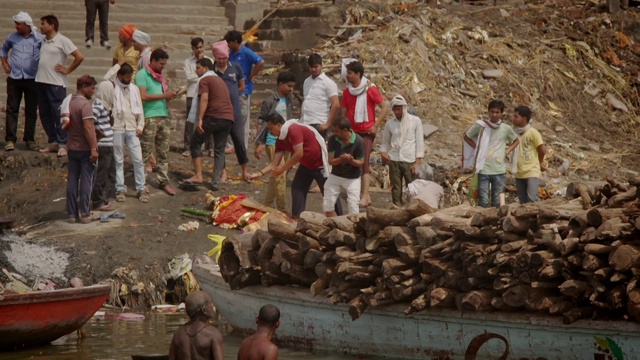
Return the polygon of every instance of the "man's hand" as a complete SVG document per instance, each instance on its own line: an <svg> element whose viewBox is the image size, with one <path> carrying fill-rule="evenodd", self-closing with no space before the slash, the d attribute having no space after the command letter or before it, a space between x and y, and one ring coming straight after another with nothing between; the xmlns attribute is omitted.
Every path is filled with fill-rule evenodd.
<svg viewBox="0 0 640 360"><path fill-rule="evenodd" d="M330 126L329 122L324 124L320 125L318 129L320 133L321 132L327 130Z"/></svg>
<svg viewBox="0 0 640 360"><path fill-rule="evenodd" d="M417 170L420 165L420 164L416 162L416 163L413 164L410 169L412 174L416 174Z"/></svg>
<svg viewBox="0 0 640 360"><path fill-rule="evenodd" d="M249 180L254 180L259 178L263 176L263 174L259 172L254 172L249 175Z"/></svg>
<svg viewBox="0 0 640 360"><path fill-rule="evenodd" d="M265 146L264 144L257 144L254 151L254 155L257 159L261 159Z"/></svg>
<svg viewBox="0 0 640 360"><path fill-rule="evenodd" d="M284 173L285 170L284 169L282 166L278 166L274 168L271 173L274 178L279 176Z"/></svg>
<svg viewBox="0 0 640 360"><path fill-rule="evenodd" d="M378 122L376 122L376 123L373 127L369 129L369 132L370 134L375 136L377 134L379 126L378 127Z"/></svg>
<svg viewBox="0 0 640 360"><path fill-rule="evenodd" d="M66 75L67 74L69 73L67 69L63 65L59 64L57 64L54 68L55 71Z"/></svg>
<svg viewBox="0 0 640 360"><path fill-rule="evenodd" d="M202 126L203 124L203 120L204 119L200 118L197 123L196 130L199 134L203 134L204 132L204 130Z"/></svg>
<svg viewBox="0 0 640 360"><path fill-rule="evenodd" d="M172 90L171 90L164 93L164 98L167 100L171 100L176 98L177 96L177 92Z"/></svg>
<svg viewBox="0 0 640 360"><path fill-rule="evenodd" d="M11 72L11 68L8 63L3 63L3 69L5 73L5 74L9 74Z"/></svg>
<svg viewBox="0 0 640 360"><path fill-rule="evenodd" d="M142 135L143 131L138 129L136 129L136 136L139 137Z"/></svg>
<svg viewBox="0 0 640 360"><path fill-rule="evenodd" d="M95 149L91 149L90 159L93 164L95 164L98 160L98 150L96 147Z"/></svg>
<svg viewBox="0 0 640 360"><path fill-rule="evenodd" d="M339 159L344 163L352 164L351 163L353 160L353 156L350 154L347 153L340 155Z"/></svg>
<svg viewBox="0 0 640 360"><path fill-rule="evenodd" d="M548 168L546 162L544 162L540 164L540 168L542 172L544 172L548 170Z"/></svg>
<svg viewBox="0 0 640 360"><path fill-rule="evenodd" d="M126 63L126 58L124 57L119 57L118 60L117 64L121 66L125 63Z"/></svg>
<svg viewBox="0 0 640 360"><path fill-rule="evenodd" d="M381 152L380 154L382 158L384 164L389 164L390 162L390 158L388 154L389 153Z"/></svg>

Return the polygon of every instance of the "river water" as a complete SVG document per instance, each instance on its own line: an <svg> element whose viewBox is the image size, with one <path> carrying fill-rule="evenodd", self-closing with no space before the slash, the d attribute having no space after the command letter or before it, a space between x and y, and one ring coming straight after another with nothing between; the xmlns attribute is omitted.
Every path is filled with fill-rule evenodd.
<svg viewBox="0 0 640 360"><path fill-rule="evenodd" d="M173 334L179 326L189 320L184 313L147 313L144 320L125 320L115 319L108 311L106 317L93 317L83 328L84 337L80 338L76 333L71 334L57 340L50 345L17 352L0 353L0 360L36 359L57 360L130 360L133 354L154 354L163 353L167 354ZM305 359L326 360L343 359L370 359L361 357L355 357L337 354L323 354L287 349L280 349L278 358L282 360ZM225 359L236 359L238 348L242 338L232 334L231 329L223 320L216 323L224 335L224 345Z"/></svg>

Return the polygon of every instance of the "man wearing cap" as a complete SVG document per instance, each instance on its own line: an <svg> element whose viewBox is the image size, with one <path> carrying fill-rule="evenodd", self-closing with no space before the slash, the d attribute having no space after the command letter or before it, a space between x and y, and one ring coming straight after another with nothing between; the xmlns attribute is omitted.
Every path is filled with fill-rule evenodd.
<svg viewBox="0 0 640 360"><path fill-rule="evenodd" d="M108 22L109 8L110 4L114 4L116 0L85 0L86 14L86 22L85 31L86 39L85 44L87 48L93 47L94 39L96 12L99 14L100 28L100 44L108 50L112 47L111 46L108 41L109 40L108 31Z"/></svg>
<svg viewBox="0 0 640 360"><path fill-rule="evenodd" d="M150 45L151 39L149 34L142 31L136 29L133 33L132 38L134 48L139 52L139 59L137 65L137 70L139 71L146 67L150 62L151 51Z"/></svg>
<svg viewBox="0 0 640 360"><path fill-rule="evenodd" d="M4 71L7 75L7 95L5 137L5 150L10 151L14 150L17 134L20 103L23 95L25 99L25 127L23 139L30 150L36 150L37 146L35 142L35 132L37 116L37 91L35 80L40 54L40 49L43 36L37 32L37 28L33 25L31 17L25 12L20 12L12 18L15 24L16 32L11 33L5 40L0 51L0 57Z"/></svg>
<svg viewBox="0 0 640 360"><path fill-rule="evenodd" d="M191 40L192 55L184 61L183 68L187 82L186 115L188 116L191 110L191 106L194 96L197 96L198 88L197 86L199 77L196 73L196 61L202 58L206 58L214 62L210 57L205 56L204 49L204 39L197 37ZM195 124L185 120L185 128L183 138L184 147L182 155L186 157L192 156L191 155L189 143L195 129ZM210 153L213 154L212 137L206 140Z"/></svg>
<svg viewBox="0 0 640 360"><path fill-rule="evenodd" d="M84 56L77 48L70 39L59 33L59 21L55 15L47 15L41 18L41 31L45 38L42 44L37 73L35 79L38 91L38 105L41 121L48 138L49 147L39 151L44 152L57 152L59 157L67 156L67 134L62 130L60 120L60 107L64 98L66 97L67 75L73 72L84 60ZM73 57L73 61L67 68L64 65L69 55Z"/></svg>
<svg viewBox="0 0 640 360"><path fill-rule="evenodd" d="M404 187L415 180L416 171L424 157L424 143L422 122L419 118L408 113L407 108L407 103L404 97L400 95L396 95L392 100L390 104L392 111L395 116L385 124L380 152L384 163L389 165L389 175L392 188L391 192L393 204L397 206L402 206L402 197L403 180L404 178Z"/></svg>
<svg viewBox="0 0 640 360"><path fill-rule="evenodd" d="M255 77L263 67L265 63L264 59L250 49L243 45L242 33L238 31L234 30L228 32L224 38L231 50L229 57L230 61L238 63L241 67L245 75L245 89L241 94L240 99L240 103L242 111L242 118L244 119L245 147L248 147L248 143L250 136L250 122L251 100L251 94L253 93Z"/></svg>
<svg viewBox="0 0 640 360"><path fill-rule="evenodd" d="M137 30L135 26L131 24L126 24L121 27L119 31L119 43L114 50L112 66L116 64L124 57L126 63L132 67L134 71L132 79L135 80L140 53L133 47L133 33Z"/></svg>
<svg viewBox="0 0 640 360"><path fill-rule="evenodd" d="M240 65L229 61L229 49L226 41L223 40L212 44L212 52L215 59L214 68L215 73L224 80L229 91L234 113L234 123L230 133L230 138L232 142L237 159L242 169L242 173L243 179L248 180L249 176L247 169L248 158L247 151L244 141L244 121L239 101L240 93L244 91L245 87L245 81L244 74Z"/></svg>

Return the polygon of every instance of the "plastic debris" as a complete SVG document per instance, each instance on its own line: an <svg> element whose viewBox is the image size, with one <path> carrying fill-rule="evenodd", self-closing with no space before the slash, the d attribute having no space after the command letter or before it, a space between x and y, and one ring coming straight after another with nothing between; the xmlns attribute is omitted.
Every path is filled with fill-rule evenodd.
<svg viewBox="0 0 640 360"><path fill-rule="evenodd" d="M199 222L197 221L190 221L186 223L184 223L178 226L178 230L182 231L186 231L191 232L199 229Z"/></svg>

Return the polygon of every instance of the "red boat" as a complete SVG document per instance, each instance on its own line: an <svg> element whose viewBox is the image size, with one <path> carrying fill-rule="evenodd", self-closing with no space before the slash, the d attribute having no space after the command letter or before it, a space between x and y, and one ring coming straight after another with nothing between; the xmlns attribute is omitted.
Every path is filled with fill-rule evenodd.
<svg viewBox="0 0 640 360"><path fill-rule="evenodd" d="M103 304L109 295L111 289L111 285L96 285L87 287L63 289L51 291L38 291L22 294L4 295L4 299L0 301L0 348L5 350L45 344L81 328L95 313Z"/></svg>

